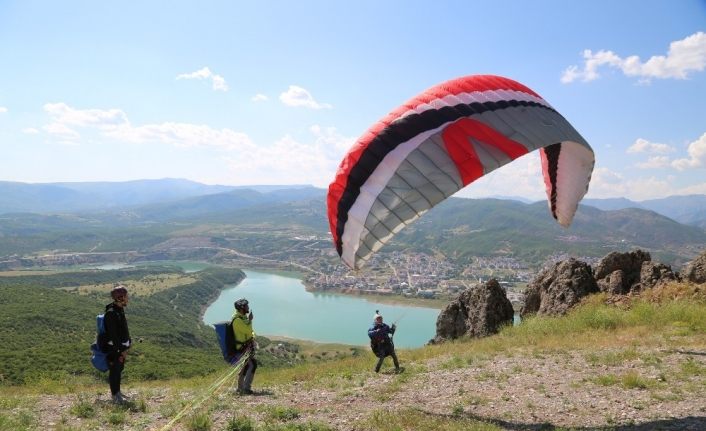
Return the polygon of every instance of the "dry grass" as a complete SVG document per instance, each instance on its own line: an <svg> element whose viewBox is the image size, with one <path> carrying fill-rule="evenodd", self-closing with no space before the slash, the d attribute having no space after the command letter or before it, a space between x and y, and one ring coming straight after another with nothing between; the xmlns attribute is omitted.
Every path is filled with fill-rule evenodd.
<svg viewBox="0 0 706 431"><path fill-rule="evenodd" d="M138 280L127 280L123 282L131 294L137 296L149 296L164 290L192 283L198 280L190 275L174 274L159 274L146 276ZM113 283L83 285L66 289L82 294L99 293L109 292L114 285Z"/></svg>

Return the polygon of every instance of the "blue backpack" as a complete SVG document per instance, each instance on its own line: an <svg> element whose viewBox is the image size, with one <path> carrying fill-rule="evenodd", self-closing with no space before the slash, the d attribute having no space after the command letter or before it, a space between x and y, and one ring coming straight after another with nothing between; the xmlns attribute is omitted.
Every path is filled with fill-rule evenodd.
<svg viewBox="0 0 706 431"><path fill-rule="evenodd" d="M231 321L218 322L213 325L216 332L223 357L225 361L231 364L236 363L242 353L237 350L233 328L233 322Z"/></svg>
<svg viewBox="0 0 706 431"><path fill-rule="evenodd" d="M104 318L104 314L100 314L96 316L97 332L96 341L90 345L90 349L92 353L91 360L92 365L99 371L103 372L108 371L109 367L106 353L103 352L100 346L102 343L105 333Z"/></svg>

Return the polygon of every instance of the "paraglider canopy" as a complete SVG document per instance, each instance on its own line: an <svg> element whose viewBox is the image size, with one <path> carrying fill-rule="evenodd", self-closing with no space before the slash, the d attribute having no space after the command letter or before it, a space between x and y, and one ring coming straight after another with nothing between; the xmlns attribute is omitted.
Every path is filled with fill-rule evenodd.
<svg viewBox="0 0 706 431"><path fill-rule="evenodd" d="M562 226L569 227L579 202L587 191L594 164L594 153L590 146L562 115L531 89L510 79L492 75L473 75L444 82L425 91L394 110L363 134L344 157L328 192L328 217L335 246L344 263L350 267L357 269L398 232L437 204L484 175L533 150L539 150L549 207L552 215Z"/></svg>

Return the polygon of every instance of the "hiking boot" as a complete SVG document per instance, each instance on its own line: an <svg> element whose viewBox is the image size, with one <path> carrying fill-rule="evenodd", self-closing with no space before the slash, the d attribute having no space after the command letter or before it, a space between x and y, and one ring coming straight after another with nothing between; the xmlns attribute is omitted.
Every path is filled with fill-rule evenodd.
<svg viewBox="0 0 706 431"><path fill-rule="evenodd" d="M239 395L252 395L255 393L250 389L237 389L236 393Z"/></svg>
<svg viewBox="0 0 706 431"><path fill-rule="evenodd" d="M122 405L127 403L127 399L119 392L112 396L112 400L113 404Z"/></svg>

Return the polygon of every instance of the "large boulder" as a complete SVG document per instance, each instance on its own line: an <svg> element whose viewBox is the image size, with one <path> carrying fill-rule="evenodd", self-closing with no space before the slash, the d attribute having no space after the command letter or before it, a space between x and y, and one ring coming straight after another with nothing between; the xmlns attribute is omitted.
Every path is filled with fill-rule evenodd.
<svg viewBox="0 0 706 431"><path fill-rule="evenodd" d="M625 253L615 252L610 253L603 258L593 269L595 279L600 290L612 294L625 294L630 292L635 284L640 283L643 262L651 261L651 257L649 253L638 249L634 251Z"/></svg>
<svg viewBox="0 0 706 431"><path fill-rule="evenodd" d="M525 303L520 312L522 317L532 314L554 315L565 314L568 309L579 303L583 297L599 291L591 268L587 263L571 258L555 264L539 273L535 279L530 282L525 293Z"/></svg>
<svg viewBox="0 0 706 431"><path fill-rule="evenodd" d="M706 250L694 260L688 264L685 268L683 272L683 277L684 279L697 284L706 283Z"/></svg>
<svg viewBox="0 0 706 431"><path fill-rule="evenodd" d="M631 291L642 290L655 287L657 285L672 281L678 281L678 274L673 273L671 266L657 262L647 261L642 263L640 275L639 284L636 284L631 287Z"/></svg>
<svg viewBox="0 0 706 431"><path fill-rule="evenodd" d="M473 288L467 289L460 294L458 298L446 306L439 315L436 326L436 337L431 341L435 343L464 336L481 337L491 335L498 332L501 326L512 323L514 312L511 302L507 299L506 292L494 278L483 284Z"/></svg>

